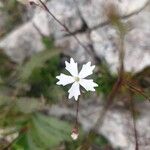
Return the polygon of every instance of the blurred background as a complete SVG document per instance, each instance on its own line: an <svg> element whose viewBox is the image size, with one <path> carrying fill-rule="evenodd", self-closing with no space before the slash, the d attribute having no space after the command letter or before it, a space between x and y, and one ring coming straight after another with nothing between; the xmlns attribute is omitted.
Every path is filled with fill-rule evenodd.
<svg viewBox="0 0 150 150"><path fill-rule="evenodd" d="M0 0L0 150L150 150L150 57L150 0L54 0L41 1L35 0L31 3L27 0ZM79 68L85 63L89 61L96 65L95 71L92 77L99 86L94 93L82 91L79 106L79 115L76 119L76 102L73 100L68 100L68 90L70 86L66 87L56 86L57 81L56 76L63 72L65 67L64 61L69 60L72 56L79 64ZM74 141L71 137L71 133L75 123L78 118L79 128L79 135L78 139ZM47 12L47 7L50 12Z"/></svg>

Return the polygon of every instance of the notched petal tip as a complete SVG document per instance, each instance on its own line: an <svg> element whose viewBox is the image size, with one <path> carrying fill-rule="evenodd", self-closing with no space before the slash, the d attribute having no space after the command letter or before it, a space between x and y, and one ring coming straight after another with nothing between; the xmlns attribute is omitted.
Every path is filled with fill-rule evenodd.
<svg viewBox="0 0 150 150"><path fill-rule="evenodd" d="M87 63L83 65L89 65L90 67L91 63L90 61Z"/></svg>
<svg viewBox="0 0 150 150"><path fill-rule="evenodd" d="M74 58L70 58L70 63L66 61L65 62L66 67L64 68L73 76L77 76L78 74L78 64L72 59Z"/></svg>
<svg viewBox="0 0 150 150"><path fill-rule="evenodd" d="M92 79L81 79L80 81L80 85L88 91L95 91L95 89L94 88L98 86L95 82L94 83Z"/></svg>
<svg viewBox="0 0 150 150"><path fill-rule="evenodd" d="M94 82L94 87L98 87L98 84Z"/></svg>
<svg viewBox="0 0 150 150"><path fill-rule="evenodd" d="M66 60L65 62L65 66L67 66L69 64Z"/></svg>
<svg viewBox="0 0 150 150"><path fill-rule="evenodd" d="M71 87L68 92L69 94L68 98L71 99L73 96L76 101L77 101L80 94L80 87L79 83L76 82L75 81Z"/></svg>
<svg viewBox="0 0 150 150"><path fill-rule="evenodd" d="M94 73L93 72L93 71L95 67L94 65L92 66L91 67L91 62L89 62L85 64L82 66L81 72L80 70L79 75L81 78L85 78Z"/></svg>
<svg viewBox="0 0 150 150"><path fill-rule="evenodd" d="M94 64L93 66L90 67L94 70L95 66Z"/></svg>
<svg viewBox="0 0 150 150"><path fill-rule="evenodd" d="M60 81L59 81L55 84L60 85L61 85Z"/></svg>
<svg viewBox="0 0 150 150"><path fill-rule="evenodd" d="M74 95L75 101L78 101L78 97L80 96L75 96Z"/></svg>
<svg viewBox="0 0 150 150"><path fill-rule="evenodd" d="M78 97L80 96L70 95L69 93L68 99L72 99L74 96L75 101L78 101Z"/></svg>
<svg viewBox="0 0 150 150"><path fill-rule="evenodd" d="M70 84L74 82L74 78L71 76L66 75L62 73L58 76L55 77L59 80L56 84L59 85L61 85L66 86L64 85Z"/></svg>
<svg viewBox="0 0 150 150"><path fill-rule="evenodd" d="M55 77L58 79L60 79L60 75Z"/></svg>
<svg viewBox="0 0 150 150"><path fill-rule="evenodd" d="M70 94L68 90L69 96L68 94L68 99L70 99L74 96Z"/></svg>
<svg viewBox="0 0 150 150"><path fill-rule="evenodd" d="M70 63L75 63L74 59L72 58L70 58Z"/></svg>

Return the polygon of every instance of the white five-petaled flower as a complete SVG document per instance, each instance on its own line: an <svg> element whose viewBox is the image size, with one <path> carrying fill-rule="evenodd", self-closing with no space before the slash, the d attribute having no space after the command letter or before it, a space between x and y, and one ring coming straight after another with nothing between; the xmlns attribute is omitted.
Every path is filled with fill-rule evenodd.
<svg viewBox="0 0 150 150"><path fill-rule="evenodd" d="M89 62L83 65L81 70L82 71L78 72L78 66L77 64L73 59L72 57L69 64L66 60L65 64L66 66L65 68L71 75L72 76L63 74L62 73L58 76L56 78L60 80L56 83L59 85L63 85L64 86L68 84L72 84L72 85L68 92L69 94L69 99L73 97L74 97L76 101L77 101L80 94L81 94L80 91L80 84L85 90L90 91L95 91L94 87L95 87L99 86L95 83L94 83L92 79L84 79L87 77L92 74L95 67L96 66L91 66L91 62Z"/></svg>

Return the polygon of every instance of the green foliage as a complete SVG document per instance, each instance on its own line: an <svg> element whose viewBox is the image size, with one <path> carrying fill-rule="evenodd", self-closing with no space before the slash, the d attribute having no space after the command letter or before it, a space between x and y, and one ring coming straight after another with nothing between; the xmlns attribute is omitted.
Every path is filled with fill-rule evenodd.
<svg viewBox="0 0 150 150"><path fill-rule="evenodd" d="M23 21L22 18L23 13L25 10L26 9L15 0L4 0L3 3L4 3L4 7L2 9L5 14L6 14L5 30L6 34L8 32L18 25Z"/></svg>
<svg viewBox="0 0 150 150"><path fill-rule="evenodd" d="M3 127L8 127L21 125L28 120L29 115L34 112L41 110L43 105L41 101L37 99L31 98L30 99L26 97L22 98L15 98L15 99L12 97L0 94L0 121L1 119L0 126Z"/></svg>
<svg viewBox="0 0 150 150"><path fill-rule="evenodd" d="M110 146L110 144L107 139L103 136L101 135L97 135L95 138L95 139L93 144L97 146L95 147L98 147L102 149L104 149L108 146Z"/></svg>
<svg viewBox="0 0 150 150"><path fill-rule="evenodd" d="M144 101L150 99L150 68L149 66L147 67L141 71L133 75L134 74L130 74L129 76L129 73L127 78L127 73L125 77L128 81L127 85L129 85L131 89L133 96L132 94L134 100L141 102L139 101Z"/></svg>
<svg viewBox="0 0 150 150"><path fill-rule="evenodd" d="M48 37L44 37L42 38L43 44L44 44L46 49L48 50L49 49L53 49L54 47L54 43L53 39L51 39Z"/></svg>
<svg viewBox="0 0 150 150"><path fill-rule="evenodd" d="M13 133L11 129L9 132L5 132L5 135L10 135L15 132L19 132L19 135L16 140L14 144L12 144L13 150L21 150L19 149L28 150L46 150L46 149L54 147L58 145L63 141L67 140L68 142L70 139L70 133L71 129L69 124L68 123L50 116L43 115L42 113L38 113L40 112L44 109L44 105L40 100L32 98L28 99L29 98L22 98L14 99L7 96L2 96L1 94L0 99L0 120L1 118L0 127L2 127L13 128L14 132Z"/></svg>
<svg viewBox="0 0 150 150"><path fill-rule="evenodd" d="M45 46L46 50L32 56L26 63L22 65L19 73L21 84L25 83L26 85L27 83L30 88L30 89L26 91L24 95L26 95L32 97L39 97L43 96L48 99L49 99L54 102L54 99L56 102L58 98L59 100L64 94L63 90L62 90L56 86L56 75L58 75L61 69L60 66L60 57L59 53L61 53L56 49L54 48L53 41L47 37L43 37L43 39L42 39Z"/></svg>
<svg viewBox="0 0 150 150"><path fill-rule="evenodd" d="M113 86L117 79L117 76L116 76L111 73L109 68L107 64L105 62L99 66L100 70L100 72L97 76L96 82L99 86L96 88L98 93L101 93L105 96L107 96L110 91L111 91Z"/></svg>
<svg viewBox="0 0 150 150"><path fill-rule="evenodd" d="M11 70L8 72L9 67L4 66L10 61L3 56L0 63L5 65L0 68L0 101L0 128L4 128L4 134L1 136L5 137L7 135L11 136L15 133L19 133L19 135L15 141L11 146L11 149L16 150L41 150L52 149L56 146L60 144L64 141L70 141L70 134L71 130L69 124L66 122L55 118L51 116L46 116L38 112L45 112L45 106L46 102L44 98L54 99L56 100L61 98L64 93L56 86L56 76L60 70L60 60L59 51L55 50L51 50L53 47L52 42L51 44L46 46L47 50L37 54L30 58L26 63L21 66L21 68L17 67L13 69L15 69L15 76L12 77L13 81L10 85L8 78L12 74L14 70ZM1 143L7 147L8 143L1 142ZM30 88L25 89L24 84L30 87ZM43 39L48 43L47 39ZM7 80L3 80L5 76ZM22 90L24 90L23 95ZM8 131L7 129L12 129ZM41 96L44 96L43 99ZM12 69L12 66L10 68Z"/></svg>
<svg viewBox="0 0 150 150"><path fill-rule="evenodd" d="M2 78L3 79L9 78L8 77L11 73L13 71L14 65L10 60L2 51L1 49L0 52L0 84L2 82Z"/></svg>
<svg viewBox="0 0 150 150"><path fill-rule="evenodd" d="M28 71L28 73L23 72L23 74L26 74L27 83L31 86L30 91L27 92L27 95L31 96L38 97L42 95L47 98L51 100L55 100L55 101L60 98L64 95L64 93L61 89L56 86L56 75L60 74L57 72L61 69L60 66L60 57L59 55L53 56L50 60L47 54L46 56L41 62L39 65L33 61L36 65L35 66L34 64L32 68L31 66L33 65L29 65L26 67L31 71Z"/></svg>
<svg viewBox="0 0 150 150"><path fill-rule="evenodd" d="M21 150L19 149L28 150L39 150L54 149L55 146L59 145L62 141L66 140L70 140L70 126L65 122L57 119L53 117L46 116L38 113L39 114L33 114L30 120L27 125L27 128L24 134L23 135L21 134L13 146L13 150Z"/></svg>
<svg viewBox="0 0 150 150"><path fill-rule="evenodd" d="M69 141L65 142L65 150L80 150L80 148L83 143L83 136L82 139L80 134L80 138L78 140L74 141L67 142Z"/></svg>
<svg viewBox="0 0 150 150"><path fill-rule="evenodd" d="M137 81L140 86L144 89L146 93L150 96L150 67L146 67L145 69L138 73L134 75L133 79Z"/></svg>
<svg viewBox="0 0 150 150"><path fill-rule="evenodd" d="M34 69L38 69L44 66L45 62L49 60L53 57L59 54L60 53L56 50L52 51L46 50L48 51L45 51L38 53L33 56L32 57L28 62L27 60L27 62L23 67L20 73L21 74L20 76L22 80L27 80L31 75L34 70ZM51 66L54 67L56 66Z"/></svg>
<svg viewBox="0 0 150 150"><path fill-rule="evenodd" d="M91 147L93 147L90 149L103 149L101 150L106 149L108 148L112 150L112 148L109 142L104 136L92 133L94 134L89 136L91 137L90 138L93 140L92 143ZM85 145L86 147L86 143L85 142L87 142L87 146L89 144L88 141L85 140L87 140L87 136L85 135L80 135L80 138L76 141L69 141L65 142L65 150L80 150L82 146L84 150L85 149L87 148L82 145Z"/></svg>

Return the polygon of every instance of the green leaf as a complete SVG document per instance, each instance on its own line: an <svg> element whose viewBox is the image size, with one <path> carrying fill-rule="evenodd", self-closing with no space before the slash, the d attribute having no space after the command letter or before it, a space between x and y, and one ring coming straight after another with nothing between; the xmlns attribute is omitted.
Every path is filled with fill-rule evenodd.
<svg viewBox="0 0 150 150"><path fill-rule="evenodd" d="M59 54L59 51L57 50L53 51L43 51L39 53L34 55L25 65L23 68L22 70L21 68L21 73L20 73L21 75L20 76L23 81L28 79L32 73L35 68L38 68L43 66L46 61L50 59L54 56Z"/></svg>
<svg viewBox="0 0 150 150"><path fill-rule="evenodd" d="M37 99L33 98L21 98L16 101L16 106L20 112L27 114L34 112L38 110L41 110L43 106L42 102Z"/></svg>
<svg viewBox="0 0 150 150"><path fill-rule="evenodd" d="M4 106L8 105L11 101L9 96L7 96L0 94L0 109L3 105Z"/></svg>
<svg viewBox="0 0 150 150"><path fill-rule="evenodd" d="M13 99L13 98L8 96L0 95L0 126L10 127L13 126L21 126L25 124L29 119L33 112L35 112L41 110L43 107L43 103L37 99L33 98L25 98L27 97Z"/></svg>
<svg viewBox="0 0 150 150"><path fill-rule="evenodd" d="M48 37L43 37L42 40L43 44L44 44L46 49L51 49L55 47L54 44L54 43L53 39L51 39Z"/></svg>
<svg viewBox="0 0 150 150"><path fill-rule="evenodd" d="M71 129L68 123L65 122L50 116L46 116L38 113L37 114L33 114L33 115L31 118L31 119L28 124L28 129L24 136L20 138L16 142L13 146L14 147L19 146L23 148L25 149L23 150L39 150L54 149L54 147L59 145L62 141L69 141L70 139L70 133ZM15 149L13 150L19 150L17 149L13 148Z"/></svg>

